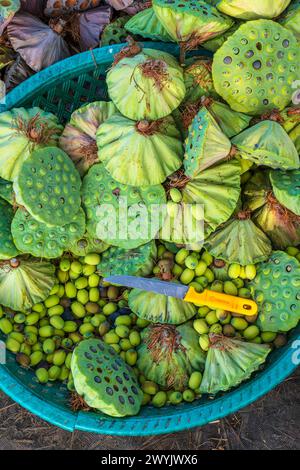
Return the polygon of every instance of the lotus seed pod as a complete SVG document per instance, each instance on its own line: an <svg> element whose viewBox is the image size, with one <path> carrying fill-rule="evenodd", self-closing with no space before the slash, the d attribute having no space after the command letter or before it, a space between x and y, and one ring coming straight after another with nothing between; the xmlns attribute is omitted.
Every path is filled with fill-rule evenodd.
<svg viewBox="0 0 300 470"><path fill-rule="evenodd" d="M163 118L171 114L174 109L176 109L184 98L186 92L183 77L183 72L176 59L168 53L150 49L145 49L134 56L122 58L110 69L107 75L107 80L108 92L110 97L123 116L136 121L145 120L155 120ZM139 102L139 106L135 105Z"/></svg>
<svg viewBox="0 0 300 470"><path fill-rule="evenodd" d="M142 289L132 289L129 295L128 302L129 308L139 317L154 323L171 324L177 325L185 322L193 317L196 313L196 309L192 303L181 301L183 300L173 297L169 297L165 295L141 290Z"/></svg>
<svg viewBox="0 0 300 470"><path fill-rule="evenodd" d="M239 156L244 159L252 161L258 165L268 166L275 169L291 170L299 168L300 164L297 149L287 133L277 122L267 120L259 123L252 127L244 131L240 134L232 139L232 143L236 148Z"/></svg>
<svg viewBox="0 0 300 470"><path fill-rule="evenodd" d="M217 5L218 10L227 15L243 20L254 20L262 18L269 19L275 18L279 16L288 6L291 0L280 0L275 2L267 0L253 0L250 2L247 0L221 0Z"/></svg>
<svg viewBox="0 0 300 470"><path fill-rule="evenodd" d="M77 240L73 243L69 244L68 249L73 255L78 256L84 256L92 252L101 253L108 249L109 245L102 241L96 238L92 238L87 232L83 237Z"/></svg>
<svg viewBox="0 0 300 470"><path fill-rule="evenodd" d="M264 233L251 221L249 213L244 211L240 211L235 218L230 220L210 236L205 245L206 249L214 256L232 264L237 264L244 266L258 263L267 259L272 251L271 243Z"/></svg>
<svg viewBox="0 0 300 470"><path fill-rule="evenodd" d="M268 346L248 343L226 337L222 335L210 335L210 347L207 355L204 373L200 388L201 393L217 394L220 391L226 391L242 382L250 377L253 372L259 368L259 366L265 362L266 358L271 350Z"/></svg>
<svg viewBox="0 0 300 470"><path fill-rule="evenodd" d="M74 350L71 363L71 368L75 387L78 394L82 396L88 405L93 408L97 409L110 416L125 416L136 415L139 411L142 402L143 396L134 373L130 366L125 363L117 354L113 349L100 340L96 339L90 339L81 342Z"/></svg>
<svg viewBox="0 0 300 470"><path fill-rule="evenodd" d="M290 103L293 92L292 84L299 77L299 50L296 39L292 33L275 22L267 20L258 20L245 23L231 36L215 54L213 65L213 75L215 88L217 92L230 106L233 110L253 115L262 114L275 108L282 110ZM278 79L275 84L274 76L278 74ZM284 73L287 69L289 73Z"/></svg>
<svg viewBox="0 0 300 470"><path fill-rule="evenodd" d="M0 198L0 230L1 234L0 243L0 260L5 260L16 257L19 253L17 247L15 246L11 232L11 225L13 218L14 213L13 209L7 202Z"/></svg>
<svg viewBox="0 0 300 470"><path fill-rule="evenodd" d="M133 250L125 250L120 248L112 247L103 253L101 261L98 267L98 271L104 278L112 275L124 275L122 274L137 276L148 276L152 271L157 253L157 249L154 241L141 246Z"/></svg>
<svg viewBox="0 0 300 470"><path fill-rule="evenodd" d="M184 390L188 384L188 381L193 369L199 371L203 370L204 360L204 354L199 347L197 334L189 322L176 327L173 325L152 325L144 329L142 333L142 342L138 349L138 360L137 364L139 369L146 378L153 381L163 387L167 389L175 388L177 390Z"/></svg>
<svg viewBox="0 0 300 470"><path fill-rule="evenodd" d="M117 111L116 108L112 102L99 102L90 103L81 107L72 114L70 121L65 128L60 138L59 145L67 153L74 163L81 176L85 174L92 165L98 161L96 138L96 131L103 122Z"/></svg>
<svg viewBox="0 0 300 470"><path fill-rule="evenodd" d="M275 251L267 261L259 265L255 279L248 284L252 295L258 306L259 315L258 316L257 325L262 331L277 332L279 331L284 332L296 327L300 318L300 311L299 307L300 297L298 292L300 285L300 265L297 259L281 251Z"/></svg>
<svg viewBox="0 0 300 470"><path fill-rule="evenodd" d="M156 16L153 8L148 8L139 12L133 16L130 20L126 22L125 27L126 30L135 35L137 35L157 41L168 42L172 42L172 38L165 29Z"/></svg>
<svg viewBox="0 0 300 470"><path fill-rule="evenodd" d="M46 224L57 226L70 223L79 211L81 202L80 193L81 182L79 174L68 156L61 150L54 147L47 147L49 148L34 151L23 163L21 167L17 178L14 182L14 190L16 194L16 199L19 204L25 206L27 210L35 219Z"/></svg>
<svg viewBox="0 0 300 470"><path fill-rule="evenodd" d="M125 28L125 24L127 23L130 18L129 16L123 16L119 17L107 25L105 27L102 33L100 43L101 47L116 44L122 43L126 42L127 32Z"/></svg>
<svg viewBox="0 0 300 470"><path fill-rule="evenodd" d="M300 216L300 193L299 189L300 185L300 170L295 170L286 172L278 171L270 171L270 179L272 186L273 191L276 198L280 203L286 207L296 215Z"/></svg>
<svg viewBox="0 0 300 470"><path fill-rule="evenodd" d="M83 236L85 232L85 216L84 212L81 208L69 224L56 226L49 226L44 223L40 222L33 217L25 210L21 208L16 213L12 222L11 230L14 241L19 250L24 253L29 253L38 258L58 258L67 250L68 246Z"/></svg>
<svg viewBox="0 0 300 470"><path fill-rule="evenodd" d="M116 181L125 185L136 186L148 186L160 184L165 181L168 176L180 168L182 164L183 152L183 148L180 134L176 127L172 116L168 116L161 120L153 121L154 122L144 120L136 122L128 119L118 114L116 114L104 122L97 132L98 157L103 163L106 169ZM167 158L162 158L162 155L167 155ZM123 151L126 146L126 152Z"/></svg>
<svg viewBox="0 0 300 470"><path fill-rule="evenodd" d="M293 0L287 9L281 16L278 21L283 26L289 30L294 34L298 41L300 40L300 1L298 0Z"/></svg>

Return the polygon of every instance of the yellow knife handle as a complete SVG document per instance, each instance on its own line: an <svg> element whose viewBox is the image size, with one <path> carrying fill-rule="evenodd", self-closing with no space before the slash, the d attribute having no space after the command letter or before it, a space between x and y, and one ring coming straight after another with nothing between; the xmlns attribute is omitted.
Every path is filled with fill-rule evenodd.
<svg viewBox="0 0 300 470"><path fill-rule="evenodd" d="M202 306L204 305L214 310L216 309L220 309L243 315L249 316L256 315L258 310L257 304L252 300L246 299L217 292L205 289L202 293L198 293L193 287L190 287L184 299L184 301L190 302L198 306Z"/></svg>

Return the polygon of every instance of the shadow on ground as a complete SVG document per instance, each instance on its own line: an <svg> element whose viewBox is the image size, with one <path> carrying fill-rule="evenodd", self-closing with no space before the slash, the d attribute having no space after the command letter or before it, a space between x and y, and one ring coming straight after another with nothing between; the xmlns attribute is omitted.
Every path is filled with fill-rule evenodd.
<svg viewBox="0 0 300 470"><path fill-rule="evenodd" d="M200 450L255 449L300 449L300 398L299 394L300 376L300 369L296 373L267 395L253 404L230 416L214 423L188 431L160 436L140 437L121 437L97 435L78 431L71 433L57 428L37 418L7 398L4 394L0 393L0 449L33 449L37 450L50 449L73 449L110 450L114 449L129 450L141 449L148 450Z"/></svg>

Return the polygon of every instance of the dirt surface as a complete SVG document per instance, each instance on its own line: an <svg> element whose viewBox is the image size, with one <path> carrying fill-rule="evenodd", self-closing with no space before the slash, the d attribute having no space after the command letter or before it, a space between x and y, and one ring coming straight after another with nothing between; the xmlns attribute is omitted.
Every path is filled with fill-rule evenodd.
<svg viewBox="0 0 300 470"><path fill-rule="evenodd" d="M252 405L218 422L188 431L160 436L123 438L98 435L76 431L72 433L59 429L34 416L7 398L4 394L0 393L0 449L31 449L38 450L55 449L59 450L63 449L128 450L142 449L147 450L201 450L216 449L220 450L235 449L261 449L266 450L277 449L294 450L300 450L300 398L299 394L300 384L300 368L298 371L273 391Z"/></svg>

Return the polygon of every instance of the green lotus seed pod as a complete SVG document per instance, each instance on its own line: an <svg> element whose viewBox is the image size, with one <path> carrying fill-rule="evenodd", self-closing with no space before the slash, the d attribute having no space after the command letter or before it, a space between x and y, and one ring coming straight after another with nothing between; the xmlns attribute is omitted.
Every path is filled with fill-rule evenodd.
<svg viewBox="0 0 300 470"><path fill-rule="evenodd" d="M54 366L61 366L64 364L66 357L66 352L62 350L58 350L54 352L53 357L53 362Z"/></svg>
<svg viewBox="0 0 300 470"><path fill-rule="evenodd" d="M64 312L64 307L61 305L55 305L57 306L52 307L47 311L48 317L59 316L63 314Z"/></svg>
<svg viewBox="0 0 300 470"><path fill-rule="evenodd" d="M59 284L56 284L56 286L55 284L49 293L50 296L53 295L57 294L59 289Z"/></svg>
<svg viewBox="0 0 300 470"><path fill-rule="evenodd" d="M85 264L84 266L83 264L82 274L87 277L93 276L95 274L97 277L97 273L96 275L95 272L97 268L96 266L93 266Z"/></svg>
<svg viewBox="0 0 300 470"><path fill-rule="evenodd" d="M142 406L144 406L148 404L149 402L150 404L151 399L151 395L148 394L143 392Z"/></svg>
<svg viewBox="0 0 300 470"><path fill-rule="evenodd" d="M129 335L129 340L133 347L134 347L138 346L141 342L141 338L139 332L137 331L131 331Z"/></svg>
<svg viewBox="0 0 300 470"><path fill-rule="evenodd" d="M209 327L205 320L201 319L196 319L198 320L194 320L193 325L194 329L196 330L199 335L208 333L209 329Z"/></svg>
<svg viewBox="0 0 300 470"><path fill-rule="evenodd" d="M62 296L63 298L65 294L65 289L63 285L59 285L59 289L57 293L58 296L61 300Z"/></svg>
<svg viewBox="0 0 300 470"><path fill-rule="evenodd" d="M59 269L64 272L69 271L70 267L71 267L71 263L69 259L67 258L62 258L59 265Z"/></svg>
<svg viewBox="0 0 300 470"><path fill-rule="evenodd" d="M32 308L32 312L33 311L40 313L40 314L46 311L46 309L43 303L37 303L39 304L35 304Z"/></svg>
<svg viewBox="0 0 300 470"><path fill-rule="evenodd" d="M195 269L195 274L200 277L203 276L207 269L207 265L204 260L200 260L197 265Z"/></svg>
<svg viewBox="0 0 300 470"><path fill-rule="evenodd" d="M248 326L248 322L243 318L239 318L235 317L231 319L231 324L236 330L241 331L245 330Z"/></svg>
<svg viewBox="0 0 300 470"><path fill-rule="evenodd" d="M48 377L50 381L54 381L58 379L60 375L61 370L59 366L53 365L53 366L49 368L48 373Z"/></svg>
<svg viewBox="0 0 300 470"><path fill-rule="evenodd" d="M77 298L78 302L79 302L83 305L85 305L89 300L89 293L86 289L82 289L77 291Z"/></svg>
<svg viewBox="0 0 300 470"><path fill-rule="evenodd" d="M189 288L190 287L194 288L196 292L200 293L203 292L204 288L203 287L200 283L194 281L189 284Z"/></svg>
<svg viewBox="0 0 300 470"><path fill-rule="evenodd" d="M260 332L258 327L255 325L250 325L252 326L248 326L243 332L243 335L245 339L250 340L252 340L259 335Z"/></svg>
<svg viewBox="0 0 300 470"><path fill-rule="evenodd" d="M183 268L177 264L174 264L173 268L172 269L172 273L176 278L180 277L181 273L182 275L183 269Z"/></svg>
<svg viewBox="0 0 300 470"><path fill-rule="evenodd" d="M98 288L96 287L94 287L90 289L89 294L89 300L92 302L98 302L100 298L100 293Z"/></svg>
<svg viewBox="0 0 300 470"><path fill-rule="evenodd" d="M107 295L108 299L113 300L117 299L119 296L119 289L115 286L110 286L107 291Z"/></svg>
<svg viewBox="0 0 300 470"><path fill-rule="evenodd" d="M105 321L100 324L98 330L100 336L102 336L106 335L109 331L111 327L109 322L105 320ZM113 340L113 344L115 341L117 343L119 340L119 336L117 340ZM112 344L111 342L110 344ZM115 339L115 336L114 337Z"/></svg>
<svg viewBox="0 0 300 470"><path fill-rule="evenodd" d="M54 332L54 328L51 326L44 326L39 329L39 336L42 338L47 338L53 336Z"/></svg>
<svg viewBox="0 0 300 470"><path fill-rule="evenodd" d="M176 405L182 402L183 397L181 392L174 391L172 392L171 392L169 396L169 400L172 405Z"/></svg>
<svg viewBox="0 0 300 470"><path fill-rule="evenodd" d="M115 323L116 326L122 325L129 326L132 324L132 320L130 316L128 315L121 315L116 318Z"/></svg>
<svg viewBox="0 0 300 470"><path fill-rule="evenodd" d="M16 354L17 353L20 351L20 343L16 340L12 338L7 338L6 343L6 348L10 351Z"/></svg>
<svg viewBox="0 0 300 470"><path fill-rule="evenodd" d="M71 333L76 332L77 328L77 325L75 321L73 321L67 320L66 322L65 320L64 328L63 328L66 333Z"/></svg>
<svg viewBox="0 0 300 470"><path fill-rule="evenodd" d="M276 337L277 333L275 332L271 332L263 331L265 332L261 332L261 338L264 343L270 343L274 341Z"/></svg>
<svg viewBox="0 0 300 470"><path fill-rule="evenodd" d="M217 334L217 335L222 333L222 325L218 323L214 324L210 327L209 332L211 334Z"/></svg>
<svg viewBox="0 0 300 470"><path fill-rule="evenodd" d="M225 281L224 284L224 293L228 294L229 295L237 296L238 292L238 290L234 283L230 281Z"/></svg>
<svg viewBox="0 0 300 470"><path fill-rule="evenodd" d="M58 305L60 301L60 298L56 295L50 295L44 302L44 303L47 309L48 308Z"/></svg>
<svg viewBox="0 0 300 470"><path fill-rule="evenodd" d="M176 188L172 188L169 193L170 197L171 198L173 202L177 203L181 202L182 198L182 195L180 191Z"/></svg>
<svg viewBox="0 0 300 470"><path fill-rule="evenodd" d="M189 379L189 383L188 384L190 389L195 390L199 388L202 380L202 376L201 372L195 371L191 374L191 375Z"/></svg>
<svg viewBox="0 0 300 470"><path fill-rule="evenodd" d="M207 268L204 274L205 278L206 277L208 281L208 283L212 283L214 281L215 277L213 271L209 268Z"/></svg>
<svg viewBox="0 0 300 470"><path fill-rule="evenodd" d="M43 368L38 368L35 372L35 374L39 382L45 384L43 383L47 383L49 379L48 374L48 373L47 369Z"/></svg>
<svg viewBox="0 0 300 470"><path fill-rule="evenodd" d="M60 374L58 378L58 380L62 381L63 382L68 379L69 375L69 370L64 364L61 368Z"/></svg>
<svg viewBox="0 0 300 470"><path fill-rule="evenodd" d="M249 289L245 288L242 288L238 290L238 296L244 298L249 298L247 299L251 298L251 293Z"/></svg>
<svg viewBox="0 0 300 470"><path fill-rule="evenodd" d="M258 344L262 344L263 342L261 337L259 336L256 337L252 340L250 340L251 343Z"/></svg>
<svg viewBox="0 0 300 470"><path fill-rule="evenodd" d="M240 265L235 263L236 264L231 264L228 269L228 276L232 279L237 279L240 275L241 270L241 266Z"/></svg>
<svg viewBox="0 0 300 470"><path fill-rule="evenodd" d="M109 315L110 315L116 311L118 307L117 308L117 304L110 302L103 307L103 313L108 316Z"/></svg>
<svg viewBox="0 0 300 470"><path fill-rule="evenodd" d="M74 261L71 263L70 270L77 274L81 274L82 272L82 268L83 270L82 264L78 261Z"/></svg>
<svg viewBox="0 0 300 470"><path fill-rule="evenodd" d="M62 283L66 283L68 281L69 277L69 272L65 272L60 270L57 271L57 276L58 280Z"/></svg>
<svg viewBox="0 0 300 470"><path fill-rule="evenodd" d="M44 353L48 355L49 354L53 354L56 346L54 340L50 338L49 338L45 340L44 339L43 345L43 349Z"/></svg>
<svg viewBox="0 0 300 470"><path fill-rule="evenodd" d="M22 345L21 343L20 349L20 353L27 355L25 356L30 356L31 352L31 350L30 346L25 343L23 343Z"/></svg>
<svg viewBox="0 0 300 470"><path fill-rule="evenodd" d="M90 300L85 306L87 312L92 314L96 314L98 313L100 308L98 304L95 302L91 302ZM93 325L95 326L99 326L100 322L98 325ZM106 319L102 320L103 321Z"/></svg>
<svg viewBox="0 0 300 470"><path fill-rule="evenodd" d="M42 347L42 343L38 342L36 344L32 346L32 350L33 352L38 351L43 351Z"/></svg>
<svg viewBox="0 0 300 470"><path fill-rule="evenodd" d="M73 352L68 353L65 360L65 364L68 369L72 368L71 367L72 353Z"/></svg>
<svg viewBox="0 0 300 470"><path fill-rule="evenodd" d="M245 266L245 274L247 279L249 280L253 280L256 276L256 269L255 265L251 264L253 265L249 265Z"/></svg>
<svg viewBox="0 0 300 470"><path fill-rule="evenodd" d="M71 304L71 309L73 313L76 318L82 318L85 316L86 312L86 311L83 305L80 303L76 301Z"/></svg>
<svg viewBox="0 0 300 470"><path fill-rule="evenodd" d="M51 323L49 323L49 319L47 318L43 318L45 319L40 320L39 325L40 328L46 326L47 326Z"/></svg>
<svg viewBox="0 0 300 470"><path fill-rule="evenodd" d="M195 275L195 272L192 270L188 268L185 268L180 277L180 281L184 284L186 285L190 283L194 279Z"/></svg>
<svg viewBox="0 0 300 470"><path fill-rule="evenodd" d="M291 256L295 256L299 253L299 249L296 247L287 247L286 249L286 253L290 255Z"/></svg>
<svg viewBox="0 0 300 470"><path fill-rule="evenodd" d="M108 344L115 344L119 342L119 336L114 332L116 331L112 330L108 332L103 336L103 338L104 342Z"/></svg>
<svg viewBox="0 0 300 470"><path fill-rule="evenodd" d="M189 269L194 271L198 264L198 259L193 255L189 255L185 260L185 266Z"/></svg>
<svg viewBox="0 0 300 470"><path fill-rule="evenodd" d="M217 292L218 292L222 293L224 289L224 285L222 281L215 280L217 281L214 281L210 287L210 290Z"/></svg>
<svg viewBox="0 0 300 470"><path fill-rule="evenodd" d="M136 364L137 360L137 353L134 349L130 349L125 352L125 360L130 366L134 366Z"/></svg>
<svg viewBox="0 0 300 470"><path fill-rule="evenodd" d="M65 286L65 291L67 298L72 299L70 298L75 298L77 295L77 290L75 286L76 285L71 282L67 282Z"/></svg>
<svg viewBox="0 0 300 470"><path fill-rule="evenodd" d="M0 321L0 330L6 335L7 335L13 331L13 326L10 321L6 318L1 318Z"/></svg>
<svg viewBox="0 0 300 470"><path fill-rule="evenodd" d="M213 262L213 258L214 259L212 255L206 251L201 255L201 259L208 265L206 266L210 266Z"/></svg>
<svg viewBox="0 0 300 470"><path fill-rule="evenodd" d="M80 277L76 279L74 284L75 284L76 289L80 289L78 290L85 289L88 285L88 279L85 277Z"/></svg>
<svg viewBox="0 0 300 470"><path fill-rule="evenodd" d="M89 287L98 287L100 282L100 276L94 273L89 276L88 281Z"/></svg>
<svg viewBox="0 0 300 470"><path fill-rule="evenodd" d="M210 337L206 334L204 334L199 337L199 344L200 346L203 351L208 351L210 343L209 338Z"/></svg>
<svg viewBox="0 0 300 470"><path fill-rule="evenodd" d="M195 398L195 394L193 390L189 389L188 389L184 391L182 395L183 396L183 400L187 402L193 402Z"/></svg>
<svg viewBox="0 0 300 470"><path fill-rule="evenodd" d="M14 331L10 333L9 337L12 338L17 341L21 344L24 342L24 335L22 333L15 331Z"/></svg>
<svg viewBox="0 0 300 470"><path fill-rule="evenodd" d="M40 351L34 351L30 356L30 364L33 368L34 367L42 361L43 357L43 353Z"/></svg>
<svg viewBox="0 0 300 470"><path fill-rule="evenodd" d="M218 323L218 319L216 313L216 311L212 310L206 315L205 319L208 325L210 325L210 326L216 323Z"/></svg>
<svg viewBox="0 0 300 470"><path fill-rule="evenodd" d="M55 329L59 329L60 330L64 328L64 321L60 316L56 315L50 318L50 323Z"/></svg>
<svg viewBox="0 0 300 470"><path fill-rule="evenodd" d="M165 405L167 400L167 396L166 392L162 391L160 391L154 395L151 402L152 405L159 408L164 406Z"/></svg>
<svg viewBox="0 0 300 470"><path fill-rule="evenodd" d="M132 348L132 346L129 340L130 339L124 338L122 339L121 339L119 343L121 347L121 348L123 351L127 351Z"/></svg>
<svg viewBox="0 0 300 470"><path fill-rule="evenodd" d="M118 325L120 326L116 326L115 331L117 335L121 338L128 338L129 336L130 331L128 327L124 325Z"/></svg>
<svg viewBox="0 0 300 470"><path fill-rule="evenodd" d="M92 266L96 266L100 263L101 259L100 255L96 253L92 253L85 256L84 261L85 263Z"/></svg>
<svg viewBox="0 0 300 470"><path fill-rule="evenodd" d="M206 316L209 312L210 311L209 307L205 306L201 306L203 307L199 307L198 312L198 316L202 318L206 317Z"/></svg>
<svg viewBox="0 0 300 470"><path fill-rule="evenodd" d="M35 344L37 341L37 335L34 333L29 331L28 333L28 330L25 334L25 343L31 346Z"/></svg>
<svg viewBox="0 0 300 470"><path fill-rule="evenodd" d="M242 279L238 278L237 279L233 279L232 281L236 286L239 289L243 287L244 287L244 281Z"/></svg>
<svg viewBox="0 0 300 470"><path fill-rule="evenodd" d="M189 254L189 251L186 249L183 248L179 250L176 255L175 258L176 263L180 265L184 264L186 258Z"/></svg>
<svg viewBox="0 0 300 470"><path fill-rule="evenodd" d="M158 385L155 382L149 381L146 380L142 385L142 389L144 393L146 393L150 395L155 395L157 392L158 394L159 389Z"/></svg>
<svg viewBox="0 0 300 470"><path fill-rule="evenodd" d="M150 323L149 321L141 318L137 318L136 323L136 325L140 328L146 328Z"/></svg>
<svg viewBox="0 0 300 470"><path fill-rule="evenodd" d="M90 323L83 323L79 328L79 332L85 337L90 336L89 333L93 333L95 331L95 327Z"/></svg>

